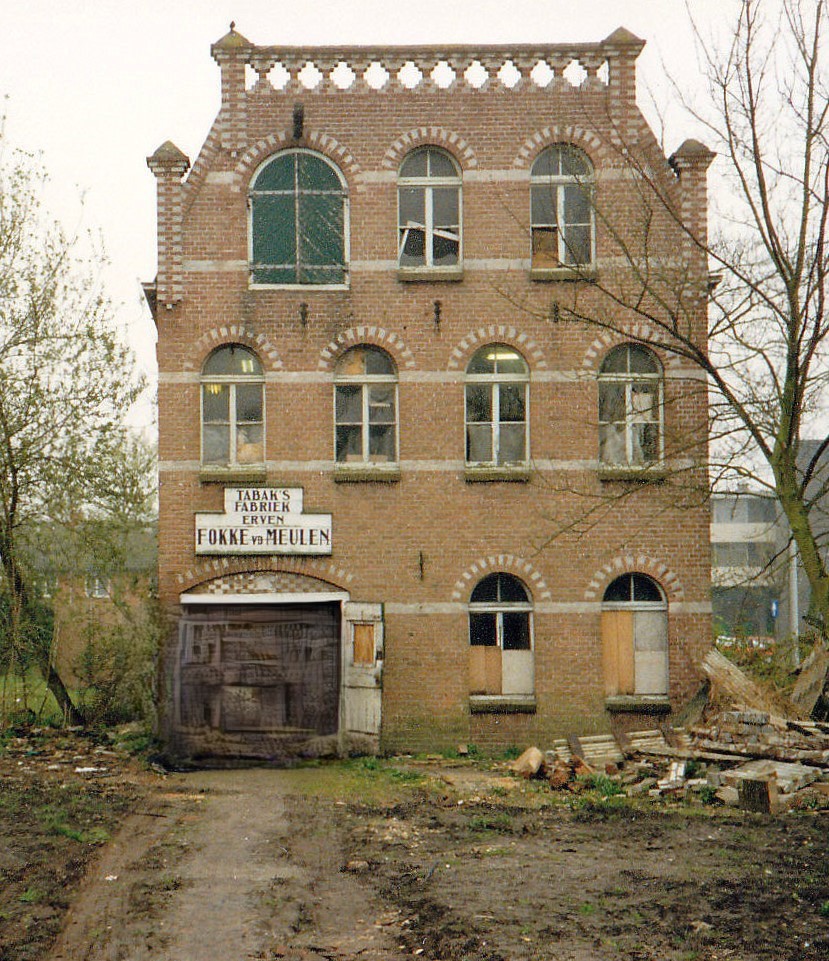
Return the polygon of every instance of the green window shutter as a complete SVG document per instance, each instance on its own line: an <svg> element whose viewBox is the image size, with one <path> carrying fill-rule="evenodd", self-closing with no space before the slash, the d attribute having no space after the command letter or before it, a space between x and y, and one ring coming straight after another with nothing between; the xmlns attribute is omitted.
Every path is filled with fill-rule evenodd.
<svg viewBox="0 0 829 961"><path fill-rule="evenodd" d="M255 282L287 283L296 282L296 239L294 197L290 195L282 195L253 197L251 217L253 273Z"/></svg>
<svg viewBox="0 0 829 961"><path fill-rule="evenodd" d="M344 225L342 196L326 194L300 194L299 201L299 257L301 268L301 282L314 283L342 283L344 276Z"/></svg>

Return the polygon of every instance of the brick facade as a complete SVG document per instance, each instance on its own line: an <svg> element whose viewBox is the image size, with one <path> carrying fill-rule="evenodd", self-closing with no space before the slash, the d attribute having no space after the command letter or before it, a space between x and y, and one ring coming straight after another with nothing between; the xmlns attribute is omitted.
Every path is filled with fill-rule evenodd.
<svg viewBox="0 0 829 961"><path fill-rule="evenodd" d="M160 504L159 592L174 621L164 660L164 731L176 753L269 756L282 752L290 723L262 722L260 683L200 667L199 691L214 704L197 717L180 703L186 678L182 611L246 605L334 604L339 612L337 737L364 735L382 750L434 750L472 741L487 751L544 742L563 733L654 723L651 713L676 710L697 687L699 659L710 641L708 507L691 492L705 486L706 391L691 367L658 351L664 422L661 483L643 482L642 470L600 470L597 379L603 359L616 344L648 342L647 323L613 304L594 277L624 286L636 282L620 251L640 239L642 184L627 159L634 148L681 222L659 208L652 210L648 242L688 277L688 323L705 339L706 263L686 234L705 230L705 157L686 151L671 170L634 101L635 61L643 44L622 29L598 44L536 47L354 50L256 47L233 30L212 48L221 69L222 107L186 180L186 158L168 142L148 160L159 186L159 266L153 299L158 329ZM257 284L250 279L249 190L259 171L282 152L296 150L324 158L341 176L347 199L345 283ZM195 555L194 513L221 510L228 489L303 489L304 513L332 515L331 555ZM668 685L665 695L608 703L601 628L604 592L615 577L638 573L657 584L667 609ZM461 180L462 260L452 272L398 269L398 170L414 149L432 147L453 159ZM592 228L595 255L573 269L532 270L529 177L542 150L562 144L578 148L594 169ZM465 459L465 385L472 356L489 344L520 354L528 369L528 444L520 463L471 469ZM264 384L264 456L261 465L203 465L201 395L204 363L221 345L242 345L257 355ZM501 572L524 585L531 607L531 687L518 697L470 696L470 596L482 579ZM335 461L334 390L338 360L359 344L381 348L397 370L397 448L391 464L346 466ZM377 629L376 661L358 684L361 722L349 722L355 623ZM630 332L628 340L562 316L573 305L580 313L614 311ZM363 76L371 65L382 64L389 79L375 90ZM456 73L448 87L429 78L441 60ZM235 728L225 723L231 698L246 700ZM301 83L310 62L324 75L313 90ZM507 87L497 73L511 63L521 76ZM489 74L477 88L466 81L476 63ZM570 82L574 63L582 67L581 83ZM281 73L287 80L279 90L268 80ZM680 469L682 495L669 478Z"/></svg>

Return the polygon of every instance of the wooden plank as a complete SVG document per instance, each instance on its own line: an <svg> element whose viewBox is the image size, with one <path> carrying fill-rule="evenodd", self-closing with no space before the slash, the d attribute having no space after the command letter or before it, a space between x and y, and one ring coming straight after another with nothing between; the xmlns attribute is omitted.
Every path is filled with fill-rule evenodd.
<svg viewBox="0 0 829 961"><path fill-rule="evenodd" d="M584 751L579 738L576 734L567 734L567 741L572 757L578 757L585 759Z"/></svg>
<svg viewBox="0 0 829 961"><path fill-rule="evenodd" d="M632 611L601 611L601 630L605 692L607 696L630 694L635 693L634 642L633 644L634 617Z"/></svg>
<svg viewBox="0 0 829 961"><path fill-rule="evenodd" d="M470 693L475 694L486 694L497 695L501 694L501 649L494 646L487 646L471 645L469 649Z"/></svg>
<svg viewBox="0 0 829 961"><path fill-rule="evenodd" d="M375 663L375 625L371 623L353 623L353 663L357 665L370 666Z"/></svg>

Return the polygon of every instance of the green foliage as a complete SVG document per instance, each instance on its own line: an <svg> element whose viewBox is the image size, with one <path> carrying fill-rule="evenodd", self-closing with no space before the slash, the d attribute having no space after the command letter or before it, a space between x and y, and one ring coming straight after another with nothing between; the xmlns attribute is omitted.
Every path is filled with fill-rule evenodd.
<svg viewBox="0 0 829 961"><path fill-rule="evenodd" d="M146 602L126 614L117 624L105 625L91 621L84 626L86 641L75 668L80 682L79 698L88 723L111 725L132 721L153 721L155 705L156 658L159 644L161 620L154 604Z"/></svg>
<svg viewBox="0 0 829 961"><path fill-rule="evenodd" d="M794 667L794 645L798 644L801 661L809 653L814 639L805 635L798 638L777 642L770 640L761 644L756 638L746 637L721 637L717 639L717 648L725 656L753 678L766 683L783 693L788 693L793 687L797 677Z"/></svg>
<svg viewBox="0 0 829 961"><path fill-rule="evenodd" d="M589 786L595 790L604 798L622 795L624 791L620 783L616 781L604 774L599 773L595 773L588 776L586 780Z"/></svg>
<svg viewBox="0 0 829 961"><path fill-rule="evenodd" d="M480 814L472 816L469 821L469 829L476 831L512 832L513 828L513 821L511 816L506 812L492 812L494 813Z"/></svg>
<svg viewBox="0 0 829 961"><path fill-rule="evenodd" d="M702 804L707 806L715 804L717 801L716 793L717 789L711 785L704 785L699 792L699 799Z"/></svg>
<svg viewBox="0 0 829 961"><path fill-rule="evenodd" d="M19 901L28 904L33 904L42 900L45 895L45 892L35 886L31 886L19 896Z"/></svg>

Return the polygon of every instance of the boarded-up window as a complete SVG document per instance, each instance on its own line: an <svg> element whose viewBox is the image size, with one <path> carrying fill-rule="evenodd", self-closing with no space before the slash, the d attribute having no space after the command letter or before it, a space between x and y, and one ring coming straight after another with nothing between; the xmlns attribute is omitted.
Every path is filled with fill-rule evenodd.
<svg viewBox="0 0 829 961"><path fill-rule="evenodd" d="M373 666L375 662L375 625L371 623L354 623L353 628L353 665Z"/></svg>
<svg viewBox="0 0 829 961"><path fill-rule="evenodd" d="M497 573L488 576L478 583L472 593L469 606L470 670L470 693L484 695L528 695L534 692L534 657L532 649L532 602L524 585L516 578L508 574Z"/></svg>
<svg viewBox="0 0 829 961"><path fill-rule="evenodd" d="M607 696L624 695L666 695L668 691L668 650L666 605L660 589L650 578L640 574L626 574L614 581L607 589L604 596L601 624L605 692Z"/></svg>

